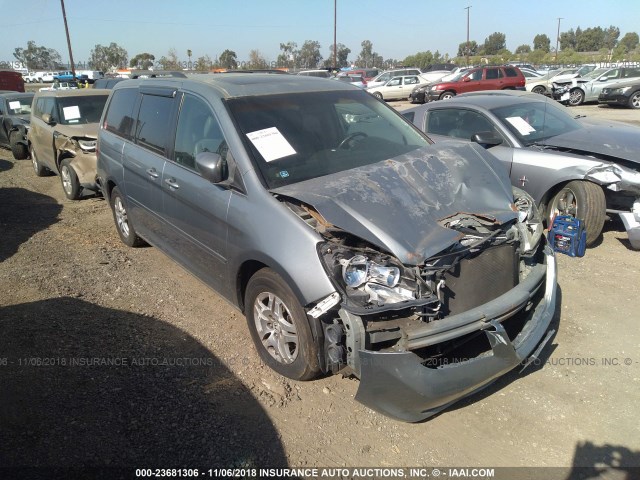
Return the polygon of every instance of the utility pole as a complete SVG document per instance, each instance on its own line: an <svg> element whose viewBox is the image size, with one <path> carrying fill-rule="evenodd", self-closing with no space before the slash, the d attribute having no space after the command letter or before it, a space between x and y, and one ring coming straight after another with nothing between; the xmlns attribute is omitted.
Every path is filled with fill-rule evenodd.
<svg viewBox="0 0 640 480"><path fill-rule="evenodd" d="M557 65L558 53L559 44L560 26L560 21L564 18L558 17L557 37L556 46L555 58L555 62Z"/></svg>
<svg viewBox="0 0 640 480"><path fill-rule="evenodd" d="M471 6L464 7L467 11L467 31L466 52L466 66L469 66L469 56L470 50L469 29L469 14Z"/></svg>
<svg viewBox="0 0 640 480"><path fill-rule="evenodd" d="M337 14L337 0L334 0L334 36L333 41L334 39L333 58L333 67L337 69Z"/></svg>
<svg viewBox="0 0 640 480"><path fill-rule="evenodd" d="M68 47L70 62L70 66L72 73L73 79L76 76L71 44L66 15L64 3L64 0L61 0L61 4L62 10L65 29Z"/></svg>

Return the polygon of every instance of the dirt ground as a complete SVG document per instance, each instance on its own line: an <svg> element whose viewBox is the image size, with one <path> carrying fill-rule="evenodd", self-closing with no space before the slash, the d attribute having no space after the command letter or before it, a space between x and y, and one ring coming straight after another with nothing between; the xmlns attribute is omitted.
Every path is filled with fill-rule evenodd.
<svg viewBox="0 0 640 480"><path fill-rule="evenodd" d="M0 467L43 466L55 467L126 466L138 468L180 466L192 468L252 467L567 467L530 478L569 478L570 467L593 467L593 472L608 472L606 478L636 478L640 464L640 345L639 320L640 252L631 250L620 221L607 221L602 242L580 259L559 256L560 302L555 323L558 331L541 364L522 373L511 372L486 390L460 402L429 421L416 424L401 423L377 414L353 400L359 382L337 375L310 382L296 382L279 377L262 364L254 350L243 316L218 296L154 248L129 249L119 241L107 203L95 196L75 202L65 200L58 177L36 178L29 161L14 161L9 150L0 151ZM581 107L575 112L635 122L640 118L638 111L592 107ZM393 102L399 110L409 106L404 102Z"/></svg>

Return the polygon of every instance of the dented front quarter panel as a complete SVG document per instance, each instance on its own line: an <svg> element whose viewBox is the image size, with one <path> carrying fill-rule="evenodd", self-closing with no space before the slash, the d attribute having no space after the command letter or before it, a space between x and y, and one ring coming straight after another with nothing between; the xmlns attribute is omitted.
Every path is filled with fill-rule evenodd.
<svg viewBox="0 0 640 480"><path fill-rule="evenodd" d="M97 164L97 160L95 148L91 150L83 150L77 141L81 140L96 141L95 137L86 136L82 137L68 137L57 132L54 132L54 144L59 161L65 158L71 158L70 163L76 174L81 185L86 188L94 189L96 185Z"/></svg>

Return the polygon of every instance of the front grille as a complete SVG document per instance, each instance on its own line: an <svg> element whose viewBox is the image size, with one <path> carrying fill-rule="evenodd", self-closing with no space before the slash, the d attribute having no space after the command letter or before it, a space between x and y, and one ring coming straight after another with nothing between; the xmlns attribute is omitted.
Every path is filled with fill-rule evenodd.
<svg viewBox="0 0 640 480"><path fill-rule="evenodd" d="M463 312L492 300L507 292L518 284L519 258L514 245L505 244L485 249L474 256L465 258L458 263L455 268L445 274L444 302L443 307L445 315L453 315Z"/></svg>

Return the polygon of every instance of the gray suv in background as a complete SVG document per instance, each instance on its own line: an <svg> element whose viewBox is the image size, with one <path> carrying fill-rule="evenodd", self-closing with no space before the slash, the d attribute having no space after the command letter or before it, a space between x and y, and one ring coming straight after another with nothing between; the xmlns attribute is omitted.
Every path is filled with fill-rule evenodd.
<svg viewBox="0 0 640 480"><path fill-rule="evenodd" d="M298 76L259 74L218 74L189 79L153 79L124 81L114 87L101 120L98 147L98 181L111 207L121 241L132 247L145 241L156 246L243 311L260 358L278 373L297 380L309 380L321 374L343 372L361 379L356 399L376 410L405 421L420 421L493 381L539 351L553 334L548 330L556 305L556 270L554 253L545 245L540 215L531 196L513 187L498 161L477 144L433 144L425 135L390 108L367 93L336 81Z"/></svg>

